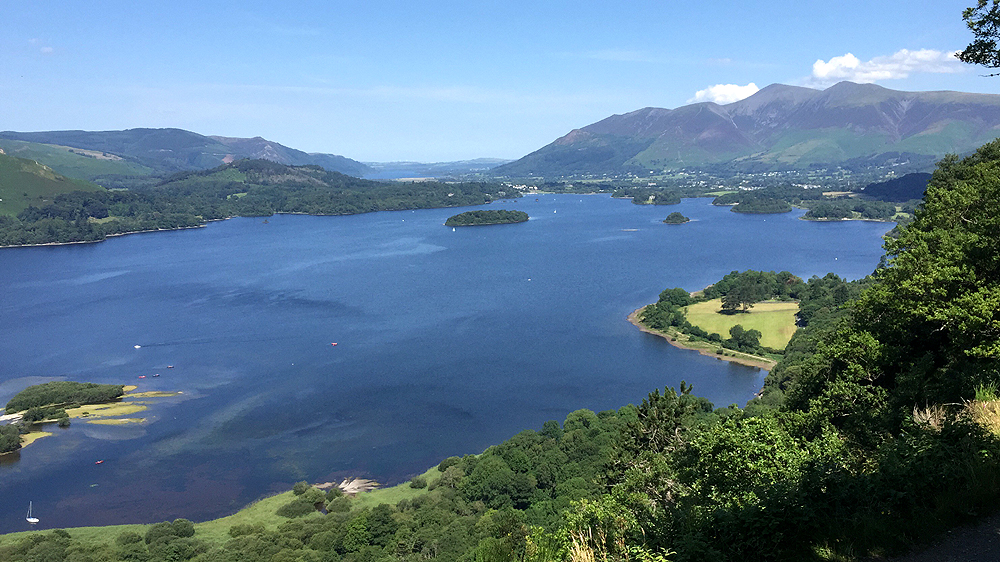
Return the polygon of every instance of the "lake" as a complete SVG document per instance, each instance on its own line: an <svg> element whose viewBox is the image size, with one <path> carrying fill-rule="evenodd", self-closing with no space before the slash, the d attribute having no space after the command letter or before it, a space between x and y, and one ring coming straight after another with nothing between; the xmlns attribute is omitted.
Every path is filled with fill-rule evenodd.
<svg viewBox="0 0 1000 562"><path fill-rule="evenodd" d="M629 325L625 317L667 288L700 289L735 269L788 270L804 278L833 272L852 279L869 274L877 265L888 223L801 221L802 210L780 215L741 215L700 198L672 206L640 206L604 195L541 195L484 207L391 212L340 217L282 216L231 219L199 229L129 235L98 244L0 249L0 405L28 385L55 379L139 385L139 390L182 391L178 397L154 400L142 426L100 426L79 421L0 461L0 532L24 530L29 499L42 528L153 522L183 517L198 521L229 514L264 495L288 489L295 481L323 482L356 475L396 484L452 455L476 453L515 434L582 408L599 411L639 402L654 389L686 382L717 405L744 404L761 386L765 372L678 349ZM441 225L450 215L478 208L520 209L533 217L527 223L452 229ZM692 218L687 225L665 225L659 221L675 210Z"/></svg>

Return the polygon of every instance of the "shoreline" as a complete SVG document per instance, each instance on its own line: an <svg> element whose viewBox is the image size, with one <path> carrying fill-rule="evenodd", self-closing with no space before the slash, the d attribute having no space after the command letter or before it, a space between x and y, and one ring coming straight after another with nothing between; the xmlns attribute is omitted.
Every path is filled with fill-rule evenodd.
<svg viewBox="0 0 1000 562"><path fill-rule="evenodd" d="M627 320L641 331L653 335L663 338L671 345L681 349L699 352L701 354L708 357L713 357L719 360L738 363L745 366L754 367L769 371L775 366L777 362L764 358L745 354L733 355L723 355L712 352L708 350L684 345L683 343L671 338L668 334L651 329L641 324L638 317L648 304L635 310L627 316Z"/></svg>
<svg viewBox="0 0 1000 562"><path fill-rule="evenodd" d="M165 232L190 229L205 228L209 222L213 222L227 220L233 217L229 217L222 219L213 219L209 220L204 224L193 226L171 228L151 229L112 234L106 235L104 239L96 240L73 241L65 242L54 242L35 244L7 245L0 245L0 249L15 248L45 247L50 246L60 246L80 244L95 244L103 242L111 238L144 233Z"/></svg>

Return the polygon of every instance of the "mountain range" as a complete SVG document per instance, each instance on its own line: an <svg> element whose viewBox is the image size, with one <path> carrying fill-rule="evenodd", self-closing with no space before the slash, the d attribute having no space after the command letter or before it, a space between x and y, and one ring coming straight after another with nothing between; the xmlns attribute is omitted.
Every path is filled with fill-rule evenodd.
<svg viewBox="0 0 1000 562"><path fill-rule="evenodd" d="M877 85L842 82L823 90L778 84L767 86L746 99L724 105L702 102L671 109L649 107L621 115L615 115L573 131L525 157L492 170L496 174L512 177L663 172L673 168L726 166L734 170L759 171L844 165L918 163L927 169L944 154L968 152L1000 135L1000 95L963 93L950 91L910 92L892 90Z"/></svg>
<svg viewBox="0 0 1000 562"><path fill-rule="evenodd" d="M63 153L70 152L79 156L108 160L116 159L153 173L165 173L212 168L240 159L264 159L287 165L318 165L328 170L361 177L371 170L366 164L338 155L303 152L260 137L248 138L236 138L204 135L180 129L168 128L160 129L138 128L119 131L96 131L0 132L0 144L11 154L36 159L49 165L58 171L61 162L49 162L37 155L61 147ZM30 144L13 146L3 140ZM62 154L62 160L71 160Z"/></svg>

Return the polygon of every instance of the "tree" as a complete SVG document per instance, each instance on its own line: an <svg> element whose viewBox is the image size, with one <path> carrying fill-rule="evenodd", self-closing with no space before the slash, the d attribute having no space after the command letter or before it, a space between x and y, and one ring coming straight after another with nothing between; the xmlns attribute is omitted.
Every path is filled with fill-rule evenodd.
<svg viewBox="0 0 1000 562"><path fill-rule="evenodd" d="M748 271L738 277L736 282L722 298L722 310L734 312L741 307L745 313L756 303L768 298L771 292L762 272Z"/></svg>
<svg viewBox="0 0 1000 562"><path fill-rule="evenodd" d="M963 10L963 17L969 29L973 32L974 40L961 52L956 57L963 62L985 66L989 68L1000 68L1000 51L997 44L997 39L1000 34L1000 0L978 0L977 5Z"/></svg>

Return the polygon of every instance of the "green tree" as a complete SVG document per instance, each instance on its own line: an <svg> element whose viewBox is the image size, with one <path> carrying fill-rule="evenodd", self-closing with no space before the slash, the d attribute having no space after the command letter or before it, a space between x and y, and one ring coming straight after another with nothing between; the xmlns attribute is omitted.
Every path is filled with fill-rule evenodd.
<svg viewBox="0 0 1000 562"><path fill-rule="evenodd" d="M747 271L738 278L736 282L722 298L722 307L723 311L735 312L739 309L746 313L756 303L766 299L771 295L769 284L762 272Z"/></svg>
<svg viewBox="0 0 1000 562"><path fill-rule="evenodd" d="M997 44L997 39L1000 34L1000 0L978 0L976 6L968 8L963 11L963 18L974 36L973 42L957 55L958 59L966 63L982 65L988 68L1000 68L1000 51Z"/></svg>

